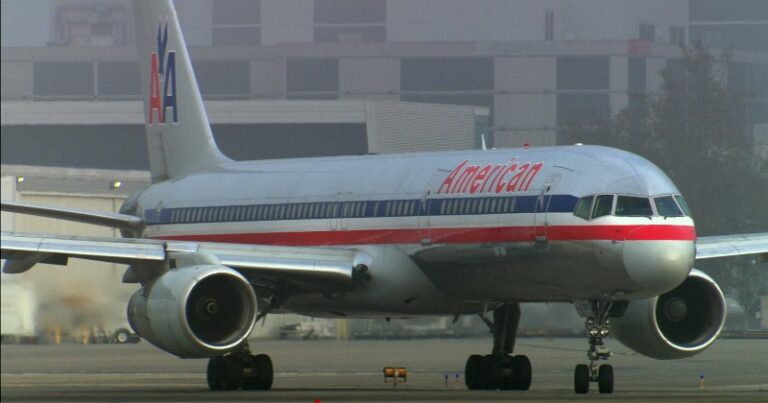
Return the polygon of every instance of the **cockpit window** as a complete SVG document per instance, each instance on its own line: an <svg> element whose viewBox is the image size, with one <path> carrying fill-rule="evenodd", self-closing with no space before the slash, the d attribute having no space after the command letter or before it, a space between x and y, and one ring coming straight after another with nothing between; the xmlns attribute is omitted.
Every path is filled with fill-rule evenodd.
<svg viewBox="0 0 768 403"><path fill-rule="evenodd" d="M674 197L680 207L685 215L690 217L691 216L689 208L683 197L679 195L675 195Z"/></svg>
<svg viewBox="0 0 768 403"><path fill-rule="evenodd" d="M618 216L652 216L653 212L649 198L625 196L618 196L615 215Z"/></svg>
<svg viewBox="0 0 768 403"><path fill-rule="evenodd" d="M595 218L611 214L612 210L613 200L613 195L601 195L597 197L592 213L592 218Z"/></svg>
<svg viewBox="0 0 768 403"><path fill-rule="evenodd" d="M588 220L590 214L592 203L594 196L589 196L580 198L575 208L574 213L575 216Z"/></svg>
<svg viewBox="0 0 768 403"><path fill-rule="evenodd" d="M684 216L680 209L675 202L672 196L665 196L663 197L658 197L654 198L654 203L655 201L657 211L660 216L669 217L675 217Z"/></svg>

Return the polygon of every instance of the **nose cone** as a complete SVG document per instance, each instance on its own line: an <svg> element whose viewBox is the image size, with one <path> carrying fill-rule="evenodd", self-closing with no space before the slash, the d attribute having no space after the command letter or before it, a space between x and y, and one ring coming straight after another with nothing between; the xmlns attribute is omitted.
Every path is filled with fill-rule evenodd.
<svg viewBox="0 0 768 403"><path fill-rule="evenodd" d="M692 269L695 256L695 246L693 241L681 240L673 240L653 241L643 240L641 241L626 241L623 250L623 259L625 268L631 279L641 287L640 292L644 294L657 295L670 290L682 283Z"/></svg>

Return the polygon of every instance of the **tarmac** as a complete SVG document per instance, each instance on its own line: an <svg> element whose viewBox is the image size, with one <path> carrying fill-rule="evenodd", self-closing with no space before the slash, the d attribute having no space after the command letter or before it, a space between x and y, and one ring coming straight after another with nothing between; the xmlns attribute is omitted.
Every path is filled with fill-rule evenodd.
<svg viewBox="0 0 768 403"><path fill-rule="evenodd" d="M615 354L610 360L616 375L615 392L610 395L599 395L596 384L591 384L589 395L574 395L572 386L574 365L586 362L586 338L518 338L515 353L529 355L533 368L533 381L530 391L467 391L464 385L463 368L468 355L490 351L491 338L469 339L434 339L383 341L289 341L251 340L251 347L254 352L270 354L275 366L275 382L271 391L212 392L208 390L205 378L206 360L183 360L163 352L144 341L138 344L118 345L1 345L0 390L2 401L60 401L82 402L105 401L211 401L326 402L351 401L359 402L418 401L535 401L594 400L730 402L768 402L768 340L719 339L704 353L686 360L658 361L635 354L614 340L606 341ZM407 367L408 381L397 385L385 384L382 371L385 366Z"/></svg>

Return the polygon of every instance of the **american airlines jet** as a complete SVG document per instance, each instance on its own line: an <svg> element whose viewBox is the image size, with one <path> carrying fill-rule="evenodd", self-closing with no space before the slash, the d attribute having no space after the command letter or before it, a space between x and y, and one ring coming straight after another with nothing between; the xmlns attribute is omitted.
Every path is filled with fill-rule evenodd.
<svg viewBox="0 0 768 403"><path fill-rule="evenodd" d="M574 392L587 393L591 382L603 393L613 392L613 368L605 362L612 354L602 341L609 334L640 354L659 359L679 359L699 354L715 341L723 325L726 311L723 293L709 276L693 268L694 260L747 254L768 255L768 233L717 237L698 237L682 194L659 168L637 155L607 147L573 146L234 162L216 148L172 1L136 1L134 6L144 89L146 131L153 184L127 198L119 215L3 202L2 210L121 228L123 239L2 233L2 254L5 273L21 273L40 263L65 265L70 257L128 264L122 281L141 285L128 304L127 316L134 331L153 345L181 358L208 358L207 381L211 390L271 389L274 369L268 355L252 353L246 339L255 323L268 314L287 312L334 318L410 317L421 315L481 315L494 332L491 352L467 357L465 377L468 389L529 389L533 370L527 355L513 355L521 302L572 302L586 321L588 364L575 365Z"/></svg>

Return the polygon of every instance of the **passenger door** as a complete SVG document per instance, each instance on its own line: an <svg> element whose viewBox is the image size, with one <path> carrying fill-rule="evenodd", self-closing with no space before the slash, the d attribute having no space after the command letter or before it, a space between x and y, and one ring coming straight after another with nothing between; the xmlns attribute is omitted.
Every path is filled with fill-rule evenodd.
<svg viewBox="0 0 768 403"><path fill-rule="evenodd" d="M536 203L534 217L534 239L537 244L546 244L548 240L548 213L551 202L553 192L556 182L560 179L561 175L559 174L552 174L546 180L537 198Z"/></svg>

